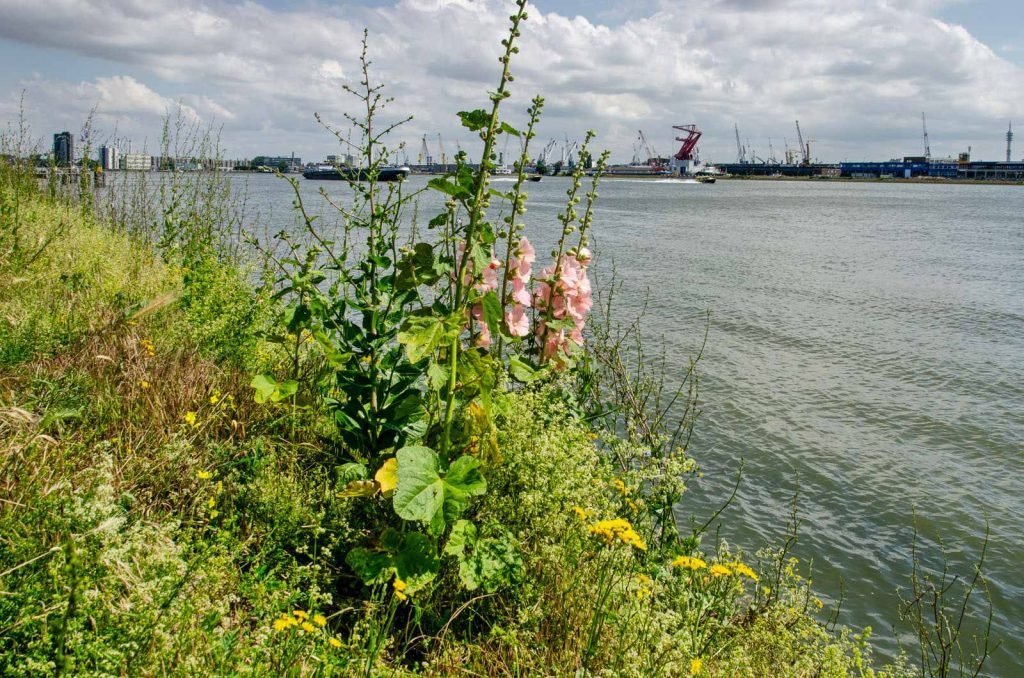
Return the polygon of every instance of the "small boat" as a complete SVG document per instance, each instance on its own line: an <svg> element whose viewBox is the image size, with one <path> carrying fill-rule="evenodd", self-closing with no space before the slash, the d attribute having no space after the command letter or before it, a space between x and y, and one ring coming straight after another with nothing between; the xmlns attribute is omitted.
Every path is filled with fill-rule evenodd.
<svg viewBox="0 0 1024 678"><path fill-rule="evenodd" d="M716 182L716 178L712 176L704 175L700 175L695 178L698 182L706 184L713 184Z"/></svg>
<svg viewBox="0 0 1024 678"><path fill-rule="evenodd" d="M534 182L540 182L542 179L543 175L537 174L533 174L528 177L528 180Z"/></svg>
<svg viewBox="0 0 1024 678"><path fill-rule="evenodd" d="M356 168L345 166L322 165L303 171L303 177L308 180L333 180L366 181L370 179L371 172L364 168ZM375 179L379 181L396 181L405 179L411 172L410 168L405 166L399 167L388 166L377 168Z"/></svg>

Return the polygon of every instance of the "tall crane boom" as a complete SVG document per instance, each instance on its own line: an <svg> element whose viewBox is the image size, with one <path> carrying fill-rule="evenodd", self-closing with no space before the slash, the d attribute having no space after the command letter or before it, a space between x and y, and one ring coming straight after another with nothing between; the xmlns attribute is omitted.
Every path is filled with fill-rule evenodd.
<svg viewBox="0 0 1024 678"><path fill-rule="evenodd" d="M746 162L746 155L743 147L740 140L740 136L738 130L738 125L734 123L735 136L736 140L737 150L737 154L738 162L742 164Z"/></svg>
<svg viewBox="0 0 1024 678"><path fill-rule="evenodd" d="M703 134L694 123L687 125L676 125L672 128L686 133L686 137L676 136L675 140L682 142L682 146L673 157L677 160L684 161L695 160L695 151L697 143Z"/></svg>
<svg viewBox="0 0 1024 678"><path fill-rule="evenodd" d="M923 137L925 159L930 161L931 155L929 137L926 124L925 114L923 111L921 115L922 119Z"/></svg>
<svg viewBox="0 0 1024 678"><path fill-rule="evenodd" d="M420 152L418 160L418 164L423 165L428 165L432 164L432 158L428 147L426 134L423 134Z"/></svg>
<svg viewBox="0 0 1024 678"><path fill-rule="evenodd" d="M657 153L653 149L648 142L642 130L638 130L639 134L639 140L642 148L647 156L646 161L647 163L656 162L658 157Z"/></svg>
<svg viewBox="0 0 1024 678"><path fill-rule="evenodd" d="M1012 121L1010 121L1006 135L1006 162L1011 162L1011 150L1013 138L1012 125Z"/></svg>
<svg viewBox="0 0 1024 678"><path fill-rule="evenodd" d="M804 165L810 165L810 154L809 147L805 145L798 119L795 124L798 135L798 140L800 147L800 151L802 155Z"/></svg>

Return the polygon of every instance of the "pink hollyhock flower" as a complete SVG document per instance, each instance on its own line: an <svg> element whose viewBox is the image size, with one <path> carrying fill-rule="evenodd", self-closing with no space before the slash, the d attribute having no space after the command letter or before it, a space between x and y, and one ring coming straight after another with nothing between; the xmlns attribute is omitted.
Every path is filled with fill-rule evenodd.
<svg viewBox="0 0 1024 678"><path fill-rule="evenodd" d="M511 298L514 303L525 306L530 306L532 303L532 297L525 281L517 277L512 279L512 289Z"/></svg>
<svg viewBox="0 0 1024 678"><path fill-rule="evenodd" d="M513 304L511 308L506 314L505 320L510 335L517 337L525 337L529 332L529 318L525 311L525 307L520 304Z"/></svg>
<svg viewBox="0 0 1024 678"><path fill-rule="evenodd" d="M564 366L561 356L569 353L574 346L580 346L584 343L583 333L586 315L593 306L592 288L586 268L592 257L587 248L582 248L576 257L563 256L557 267L559 272L558 279L551 282L556 266L552 265L544 268L535 289L534 301L537 308L550 313L550 317L557 319L571 318L574 322L574 327L568 334L563 330L552 332L542 320L536 330L543 343L542 354L545 360L552 360L560 367Z"/></svg>

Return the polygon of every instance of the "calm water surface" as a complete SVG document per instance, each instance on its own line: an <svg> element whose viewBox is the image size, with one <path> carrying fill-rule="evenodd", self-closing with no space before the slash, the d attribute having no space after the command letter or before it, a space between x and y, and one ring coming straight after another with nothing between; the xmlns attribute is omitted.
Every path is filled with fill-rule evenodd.
<svg viewBox="0 0 1024 678"><path fill-rule="evenodd" d="M701 367L701 415L691 449L704 471L679 509L704 521L728 496L741 458L746 468L737 499L721 517L722 537L749 552L782 542L793 496L799 490L800 537L795 552L805 563L813 561L815 588L828 601L846 588L840 621L857 629L870 625L883 656L896 651L897 590L908 585L914 512L924 537L941 537L953 569L969 575L987 522L991 532L986 568L996 610L992 633L1004 643L987 666L993 675L1017 675L1024 670L1024 209L1024 187L721 181L711 186L668 180L616 180L603 183L594 231L599 260L614 260L623 285L617 311L624 320L634 315L648 290L651 303L645 328L652 341L665 342L679 370L700 347L707 311L711 311L709 339ZM530 187L527 235L542 246L553 242L567 181L551 178ZM248 196L264 223L279 225L290 221L290 188L272 177L252 177ZM419 216L423 223L437 211L438 196L426 196ZM320 185L306 181L302 189L313 199ZM347 187L326 184L331 194L345 195ZM413 177L408 188L422 187L426 179ZM936 565L933 549L922 560Z"/></svg>

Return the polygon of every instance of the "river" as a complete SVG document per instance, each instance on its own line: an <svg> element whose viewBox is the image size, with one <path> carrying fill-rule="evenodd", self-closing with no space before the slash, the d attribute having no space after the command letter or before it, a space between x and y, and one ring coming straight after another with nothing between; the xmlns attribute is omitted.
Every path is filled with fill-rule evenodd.
<svg viewBox="0 0 1024 678"><path fill-rule="evenodd" d="M1015 675L1024 665L1024 298L1024 188L1013 186L722 180L710 186L670 180L609 179L602 183L593 233L601 272L614 260L622 287L616 308L622 319L633 317L649 292L650 304L644 326L650 349L663 344L676 371L699 349L710 311L709 337L701 366L701 414L690 449L703 469L679 511L704 520L728 497L741 458L746 470L736 499L721 516L721 536L748 552L782 542L794 494L801 522L794 554L813 568L815 588L830 606L845 591L839 622L858 630L870 624L881 658L894 656L897 637L910 629L897 623L898 589L908 592L915 513L926 565L940 565L935 539L943 540L951 571L970 576L987 523L991 532L985 571L995 609L992 635L1003 642L986 667L994 675ZM549 178L528 187L527 233L543 253L556 236L568 180ZM291 222L291 188L271 175L247 178L248 205L272 228ZM440 205L439 195L426 195L418 217L424 224ZM304 181L302 191L312 202L320 185ZM330 182L329 192L343 197L349 188ZM421 187L426 179L413 176L407 187Z"/></svg>

